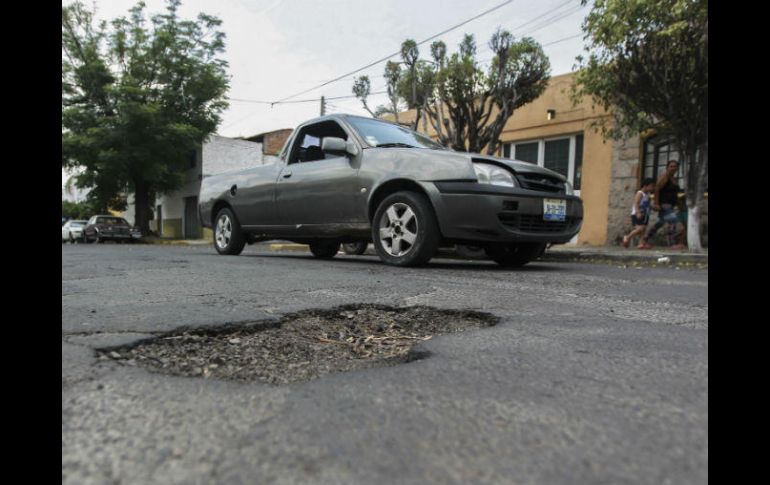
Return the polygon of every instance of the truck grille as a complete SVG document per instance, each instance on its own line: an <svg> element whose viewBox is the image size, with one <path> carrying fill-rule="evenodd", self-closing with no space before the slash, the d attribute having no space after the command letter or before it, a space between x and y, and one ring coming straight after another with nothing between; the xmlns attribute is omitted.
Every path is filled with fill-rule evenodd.
<svg viewBox="0 0 770 485"><path fill-rule="evenodd" d="M533 190L555 193L565 193L565 184L558 179L557 178L546 175L534 173L517 173L517 176L521 184L522 188Z"/></svg>
<svg viewBox="0 0 770 485"><path fill-rule="evenodd" d="M568 217L563 221L549 221L543 220L542 215L531 215L511 214L501 213L498 216L502 224L509 228L519 232L534 233L562 233L572 230L580 223L581 219L573 217Z"/></svg>

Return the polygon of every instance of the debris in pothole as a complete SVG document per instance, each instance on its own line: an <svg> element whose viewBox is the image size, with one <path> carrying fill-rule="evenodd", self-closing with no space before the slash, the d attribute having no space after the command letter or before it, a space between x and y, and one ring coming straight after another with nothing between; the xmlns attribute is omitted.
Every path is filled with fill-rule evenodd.
<svg viewBox="0 0 770 485"><path fill-rule="evenodd" d="M416 345L438 335L494 325L498 319L487 313L457 310L444 310L422 306L400 308L369 304L344 306L326 310L308 310L284 316L279 322L179 331L143 341L136 345L105 349L99 351L103 359L111 358L125 365L134 365L169 374L244 381L260 381L277 384L308 380L330 373L397 364L420 358L410 350Z"/></svg>

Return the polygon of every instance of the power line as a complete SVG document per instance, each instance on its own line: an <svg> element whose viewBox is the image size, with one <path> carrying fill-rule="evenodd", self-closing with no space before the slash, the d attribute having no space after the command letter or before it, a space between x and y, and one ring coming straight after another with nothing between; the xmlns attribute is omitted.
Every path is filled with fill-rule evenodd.
<svg viewBox="0 0 770 485"><path fill-rule="evenodd" d="M545 47L569 40L580 37L584 35L582 32L571 36L556 40L542 45L542 47Z"/></svg>
<svg viewBox="0 0 770 485"><path fill-rule="evenodd" d="M306 90L284 98L280 100L276 101L276 103L280 103L306 93L320 88L332 83L340 80L385 61L392 57L400 54L400 50L387 56L370 63L360 68L333 79L319 85ZM500 4L458 24L423 40L417 43L418 46L458 28L468 23L502 7L512 2L514 0L507 0Z"/></svg>
<svg viewBox="0 0 770 485"><path fill-rule="evenodd" d="M254 100L235 98L229 98L229 101L244 102L250 103L271 105L282 104L309 103L307 102L318 102L321 98L306 99L302 100L298 100L279 102L274 102L259 100ZM340 99L353 98L357 95L347 95L345 96L329 97L325 97L326 101ZM386 93L388 91L382 90L384 91L372 92L368 94L373 95Z"/></svg>
<svg viewBox="0 0 770 485"><path fill-rule="evenodd" d="M567 1L549 10L538 16L533 18L526 22L512 29L514 32L552 13L560 9L566 5L575 1L576 0L567 0ZM524 33L519 35L525 35Z"/></svg>
<svg viewBox="0 0 770 485"><path fill-rule="evenodd" d="M324 86L337 81L368 68L373 66L396 55L400 54L400 51L357 70L334 79L325 82L314 88L278 101L254 100L235 98L230 98L231 101L270 105L299 103L318 102L320 98L307 99L301 100L287 101L288 99ZM543 18L557 11L563 7L575 1L576 0L568 0L531 19L513 28L514 32ZM510 0L444 31L420 42L416 45L421 45L433 39L497 9L514 0ZM566 12L561 12L555 16L545 20L534 29L527 32L533 32L548 25L553 22L574 13L582 8L579 4L576 10L574 7ZM352 98L356 95L348 96L328 97L327 100ZM369 93L373 95L386 93L386 91Z"/></svg>
<svg viewBox="0 0 770 485"><path fill-rule="evenodd" d="M557 22L578 12L585 7L579 5L577 7L555 15L547 19L541 23L532 28L527 30L523 35L528 35L539 30Z"/></svg>
<svg viewBox="0 0 770 485"><path fill-rule="evenodd" d="M245 102L247 103L268 105L281 104L313 103L318 103L321 98L307 99L301 100L287 101L280 103L275 103L267 101L230 98L229 101ZM236 125L256 114L256 113L252 111L248 115L222 127L221 130L224 130ZM325 101L334 100L356 98L355 94L346 96L326 97ZM386 94L387 90L380 90L382 91L371 92L370 95Z"/></svg>
<svg viewBox="0 0 770 485"><path fill-rule="evenodd" d="M325 82L317 86L277 101L252 100L235 98L230 98L231 101L259 104L274 106L278 104L311 103L318 103L320 98L288 101L292 98L346 78L400 54L399 51L356 70ZM552 14L576 0L568 0L558 5L512 29L514 32L541 19L543 20L530 29L519 35L526 35L541 29L573 14L582 9L584 5L579 5L558 13L547 18L542 19ZM504 6L514 0L508 0L463 22L421 41L416 45L421 45L449 32ZM545 47L576 38L583 34L577 34L541 45ZM340 99L351 99L357 96L348 94L347 96L327 97L325 101ZM222 128L228 128L252 116L250 115ZM387 94L386 89L375 92L371 92L370 95ZM480 61L480 63L491 61L492 57L486 61Z"/></svg>
<svg viewBox="0 0 770 485"><path fill-rule="evenodd" d="M574 35L573 35L559 39L541 45L541 47L545 47L560 43L569 40L579 37L583 36L583 33L579 33ZM482 65L492 61L496 57L494 56L478 61L479 65Z"/></svg>

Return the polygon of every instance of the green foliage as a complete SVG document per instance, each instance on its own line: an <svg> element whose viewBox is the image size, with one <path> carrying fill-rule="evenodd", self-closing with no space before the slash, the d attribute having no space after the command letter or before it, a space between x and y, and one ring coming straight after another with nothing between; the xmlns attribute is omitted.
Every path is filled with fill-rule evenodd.
<svg viewBox="0 0 770 485"><path fill-rule="evenodd" d="M218 57L224 50L224 34L218 31L221 21L206 14L199 14L196 20L181 20L177 14L181 0L168 0L165 13L146 18L144 2L140 2L130 10L130 16L117 18L110 22L96 23L91 12L80 1L62 7L62 161L64 167L80 166L84 169L75 181L79 188L91 188L90 197L98 206L125 205L125 194L129 191L136 193L137 223L146 232L149 215L148 203L154 194L175 190L181 185L191 151L199 147L220 122L220 114L227 106L224 96L228 87L225 61Z"/></svg>
<svg viewBox="0 0 770 485"><path fill-rule="evenodd" d="M599 126L606 137L619 138L652 129L675 136L679 133L698 131L697 140L685 141L682 147L705 142L708 89L707 4L705 0L597 0L582 26L588 41L586 49L589 53L588 58L578 57L580 70L573 86L573 97L576 101L588 95L598 104L612 113L612 121L606 120Z"/></svg>
<svg viewBox="0 0 770 485"><path fill-rule="evenodd" d="M384 74L391 106L377 113L392 112L398 121L398 109L402 105L415 110L416 116L410 127L418 130L421 122L430 123L442 143L457 150L479 152L485 149L492 155L499 148L499 137L506 122L517 108L535 99L545 90L550 74L550 64L539 44L529 37L516 41L509 32L499 29L489 42L495 56L488 70L481 69L476 59L477 46L473 35L466 34L459 46L459 51L448 56L446 45L441 41L433 42L430 47L431 61L419 59L419 50L415 41L408 39L401 46L402 63L387 62ZM355 84L354 93L365 103L364 92Z"/></svg>
<svg viewBox="0 0 770 485"><path fill-rule="evenodd" d="M71 219L88 220L91 216L105 212L100 211L95 208L88 202L77 202L62 200L62 216Z"/></svg>
<svg viewBox="0 0 770 485"><path fill-rule="evenodd" d="M375 113L371 111L367 103L367 99L370 94L371 90L371 83L368 76L365 75L355 79L353 88L353 92L357 98L361 100L364 107L373 117L376 117Z"/></svg>

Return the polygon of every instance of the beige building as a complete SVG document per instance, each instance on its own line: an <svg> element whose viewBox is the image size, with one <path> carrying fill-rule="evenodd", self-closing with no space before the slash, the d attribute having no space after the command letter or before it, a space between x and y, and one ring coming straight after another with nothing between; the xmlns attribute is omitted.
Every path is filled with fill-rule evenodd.
<svg viewBox="0 0 770 485"><path fill-rule="evenodd" d="M643 177L658 177L668 160L680 158L668 141L655 136L639 137L617 141L605 140L599 131L591 126L593 122L608 116L606 111L592 103L588 98L574 106L571 97L571 86L574 73L552 76L545 92L534 101L517 109L505 126L500 138L503 143L497 155L533 163L556 171L566 176L584 202L584 221L580 232L572 244L598 246L618 243L624 233L630 229L629 221L632 199ZM420 130L435 137L435 130L420 124ZM686 167L681 167L679 185L684 187ZM399 115L402 122L414 116L413 111Z"/></svg>

